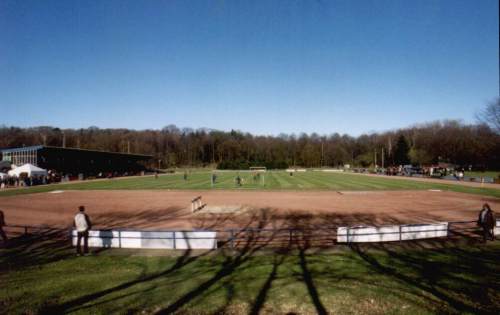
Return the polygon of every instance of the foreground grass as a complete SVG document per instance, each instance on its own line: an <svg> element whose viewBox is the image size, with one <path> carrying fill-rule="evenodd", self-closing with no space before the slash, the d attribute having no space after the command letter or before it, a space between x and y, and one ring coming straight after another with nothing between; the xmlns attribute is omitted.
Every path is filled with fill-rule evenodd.
<svg viewBox="0 0 500 315"><path fill-rule="evenodd" d="M218 172L216 184L211 185L211 172L195 172L190 174L185 181L182 174L175 174L163 175L156 179L152 176L104 180L32 187L25 189L12 189L0 192L0 196L5 196L30 193L45 192L55 190L100 190L133 189L191 189L195 190L218 189L259 190L371 190L410 190L437 189L500 197L500 189L473 187L442 183L430 183L417 181L340 173L311 172L297 173L292 176L283 171L274 171L263 174L260 179L254 181L252 172ZM238 174L243 180L242 187L235 185L235 178Z"/></svg>
<svg viewBox="0 0 500 315"><path fill-rule="evenodd" d="M483 245L454 245L425 250L419 246L404 249L395 245L346 248L334 251L296 249L282 252L255 251L251 249L230 253L222 251L199 255L184 252L171 257L142 257L118 254L115 250L88 257L67 256L69 249L55 247L45 248L18 247L1 252L0 265L0 312L11 314L38 313L54 314L65 313L86 314L171 313L194 314L284 314L290 312L301 314L353 314L375 314L500 313L500 242Z"/></svg>

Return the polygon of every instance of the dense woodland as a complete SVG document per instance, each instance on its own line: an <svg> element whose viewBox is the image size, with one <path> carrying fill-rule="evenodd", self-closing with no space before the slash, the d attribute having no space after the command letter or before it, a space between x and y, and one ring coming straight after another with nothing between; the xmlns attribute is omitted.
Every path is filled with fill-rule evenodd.
<svg viewBox="0 0 500 315"><path fill-rule="evenodd" d="M190 166L215 166L219 168L244 169L250 166L265 166L269 168L283 168L296 166L307 167L337 167L345 164L366 167L382 164L382 152L385 166L411 163L417 165L422 165L439 162L448 162L464 166L472 165L476 169L500 169L500 133L486 124L467 125L456 121L442 121L413 126L408 128L381 133L366 134L356 137L334 133L330 135L307 134L270 136L258 136L234 130L229 132L204 129L193 130L188 128L180 129L173 125L157 130L100 129L96 127L84 129L62 129L50 127L16 128L4 126L0 128L0 148L27 146L40 144L133 153L148 154L155 156L151 166L164 168Z"/></svg>

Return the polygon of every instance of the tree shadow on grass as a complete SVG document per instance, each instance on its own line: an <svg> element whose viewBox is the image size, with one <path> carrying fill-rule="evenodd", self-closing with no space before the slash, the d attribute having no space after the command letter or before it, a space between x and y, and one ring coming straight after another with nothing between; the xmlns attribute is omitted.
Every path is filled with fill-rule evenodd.
<svg viewBox="0 0 500 315"><path fill-rule="evenodd" d="M485 291L489 289L495 292L500 292L500 283L498 261L500 261L500 253L491 253L485 257L480 254L474 252L458 250L454 248L444 248L428 251L417 251L397 250L386 244L373 245L369 247L351 244L351 248L367 265L373 271L390 277L401 283L407 288L409 294L415 294L415 292L425 292L426 301L441 310L450 308L448 311L461 313L465 312L479 314L498 314L500 310L500 302L491 299ZM385 254L383 260L380 255L370 254L372 247ZM448 255L443 259L439 260L439 253ZM497 299L500 298L498 293L494 293ZM450 256L456 259L449 259ZM422 299L424 295L419 295ZM443 309L443 305L448 306Z"/></svg>
<svg viewBox="0 0 500 315"><path fill-rule="evenodd" d="M316 286L314 282L313 276L308 266L306 251L310 246L311 235L313 232L313 230L303 230L300 236L302 238L301 242L297 242L299 249L299 263L301 270L301 276L302 280L305 284L310 297L316 310L317 314L324 315L328 314L327 310L321 301L319 293Z"/></svg>
<svg viewBox="0 0 500 315"><path fill-rule="evenodd" d="M129 289L131 287L165 277L191 263L198 259L199 257L207 255L213 251L213 250L206 251L205 253L194 256L192 250L189 246L189 242L187 242L188 247L181 256L179 256L174 264L166 270L146 276L142 275L132 281L128 281L116 286L103 290L82 296L58 305L49 305L40 310L40 314L45 314L64 313L70 311L82 310L102 303L87 304L88 303L106 296L112 293L118 292ZM121 295L122 298L136 293ZM111 300L105 302L113 302Z"/></svg>
<svg viewBox="0 0 500 315"><path fill-rule="evenodd" d="M69 237L68 231L63 229L49 228L43 228L28 234L15 237L9 239L8 244L5 248L0 249L0 272L7 272L33 266L39 266L70 257L74 252Z"/></svg>
<svg viewBox="0 0 500 315"><path fill-rule="evenodd" d="M86 309L104 303L113 303L125 297L137 294L143 294L149 290L153 290L153 288L132 292L125 292L130 288L137 285L151 282L160 279L164 279L189 264L195 261L200 257L210 253L213 251L208 251L201 255L193 256L191 249L187 249L176 261L174 265L163 271L146 276L142 275L135 279L104 290L84 295L61 304L55 305L49 305L40 310L40 313L45 314L63 313ZM234 269L249 259L253 253L263 246L257 246L254 240L258 240L258 233L257 233L249 239L244 249L240 251L235 257L228 255L223 263L221 268L214 277L196 289L186 295L171 305L164 311L167 313L179 308L193 298L197 296L217 282L232 273ZM122 295L104 301L94 302L110 294L125 291ZM256 217L251 217L252 221Z"/></svg>
<svg viewBox="0 0 500 315"><path fill-rule="evenodd" d="M193 250L189 249L184 251L182 256L178 257L174 265L161 272L152 274L148 276L141 276L135 280L129 281L113 287L97 292L85 295L58 305L49 306L41 310L41 314L49 314L62 313L70 311L74 311L84 309L96 304L84 306L88 303L112 293L122 291L139 284L148 282L163 277L165 277L172 273L193 262L202 256L206 255L212 251L208 251L201 255L195 256L191 255Z"/></svg>
<svg viewBox="0 0 500 315"><path fill-rule="evenodd" d="M292 248L292 239L289 240L288 247L274 252L272 269L254 301L252 304L252 307L249 313L251 315L257 315L263 307L267 299L268 293L272 286L273 281L275 281L277 277L279 268L284 262L287 256L290 252Z"/></svg>
<svg viewBox="0 0 500 315"><path fill-rule="evenodd" d="M260 241L259 235L259 231L250 231L247 235L248 238L243 248L238 250L236 255L227 255L222 264L221 268L217 271L213 277L183 295L174 302L157 312L156 314L171 314L177 312L187 304L199 296L210 288L215 284L230 276L235 270L250 259L254 254L256 252L266 246L266 243L272 240L272 236L267 238L264 242ZM265 215L260 218L258 223L258 227L263 228L267 223L266 217ZM224 252L220 253L224 255Z"/></svg>
<svg viewBox="0 0 500 315"><path fill-rule="evenodd" d="M302 274L302 279L306 285L309 294L316 310L317 314L323 315L328 313L326 309L322 303L317 289L314 283L313 277L308 267L306 258L305 249L301 248L299 251L299 263L301 268Z"/></svg>

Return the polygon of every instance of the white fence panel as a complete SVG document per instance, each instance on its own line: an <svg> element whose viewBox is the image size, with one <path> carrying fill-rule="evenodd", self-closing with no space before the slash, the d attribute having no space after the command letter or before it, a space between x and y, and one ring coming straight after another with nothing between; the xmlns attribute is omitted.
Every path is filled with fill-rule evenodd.
<svg viewBox="0 0 500 315"><path fill-rule="evenodd" d="M445 237L448 235L448 222L441 222L443 223L429 224L421 224L399 225L375 227L364 226L352 227L339 227L337 230L337 242L341 243L350 242L384 242L406 240L424 239L428 238Z"/></svg>
<svg viewBox="0 0 500 315"><path fill-rule="evenodd" d="M122 248L137 248L160 249L212 249L217 248L216 232L196 231L137 231L115 230L90 230L88 242L89 247ZM74 247L77 243L77 233L74 229L72 232L72 241Z"/></svg>
<svg viewBox="0 0 500 315"><path fill-rule="evenodd" d="M159 232L141 231L141 248L160 249L175 249L174 239L173 238L175 232Z"/></svg>
<svg viewBox="0 0 500 315"><path fill-rule="evenodd" d="M197 231L198 232L191 232L185 231L187 232L175 232L175 242L176 240L175 249L213 249L217 248L216 232L204 232L206 231L201 232Z"/></svg>
<svg viewBox="0 0 500 315"><path fill-rule="evenodd" d="M401 226L401 240L409 240L431 238L442 237L446 237L448 234L448 222L442 222L435 224L417 224L405 225Z"/></svg>
<svg viewBox="0 0 500 315"><path fill-rule="evenodd" d="M339 227L337 230L337 242L377 242L396 241L400 240L399 230L399 226L393 226L371 227L360 226L358 227Z"/></svg>

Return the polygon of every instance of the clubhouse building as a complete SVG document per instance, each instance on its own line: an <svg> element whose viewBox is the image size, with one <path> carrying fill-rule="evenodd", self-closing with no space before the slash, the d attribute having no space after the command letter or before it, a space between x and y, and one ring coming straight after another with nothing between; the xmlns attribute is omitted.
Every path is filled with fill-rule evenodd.
<svg viewBox="0 0 500 315"><path fill-rule="evenodd" d="M33 146L14 148L0 150L2 157L2 162L9 163L19 166L28 163L47 170L52 170L61 174L71 174L75 176L82 173L85 176L103 176L103 174L124 175L138 174L146 169L146 163L152 159L152 156L146 155L111 152L94 150L37 145Z"/></svg>

